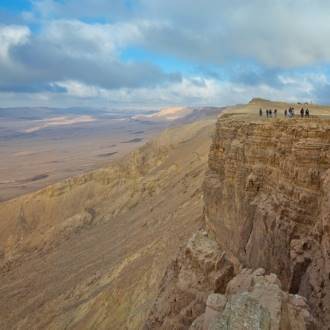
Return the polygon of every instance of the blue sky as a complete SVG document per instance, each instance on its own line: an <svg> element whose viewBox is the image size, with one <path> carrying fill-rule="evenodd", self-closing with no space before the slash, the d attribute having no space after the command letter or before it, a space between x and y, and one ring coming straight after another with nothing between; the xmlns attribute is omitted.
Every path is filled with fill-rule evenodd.
<svg viewBox="0 0 330 330"><path fill-rule="evenodd" d="M6 10L18 13L18 14L22 12L23 11L31 10L32 9L32 5L30 1L28 0L2 0L0 6L2 8Z"/></svg>
<svg viewBox="0 0 330 330"><path fill-rule="evenodd" d="M152 109L175 105L222 105L246 102L254 96L291 101L310 101L330 104L330 45L328 41L330 30L330 4L322 0L282 0L277 2L265 0L235 0L230 2L223 0L72 0L2 0L0 4L0 106L95 106L124 108Z"/></svg>

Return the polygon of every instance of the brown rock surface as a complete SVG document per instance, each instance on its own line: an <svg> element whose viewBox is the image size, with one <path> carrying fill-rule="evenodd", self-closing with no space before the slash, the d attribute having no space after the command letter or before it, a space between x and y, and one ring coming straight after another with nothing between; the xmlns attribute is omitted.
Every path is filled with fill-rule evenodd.
<svg viewBox="0 0 330 330"><path fill-rule="evenodd" d="M161 284L159 295L144 327L145 330L154 329L231 330L287 330L291 329L304 330L316 329L315 323L305 299L298 295L292 295L283 291L279 280L275 274L267 275L264 269L260 268L254 271L250 269L240 269L236 259L225 255L215 241L208 237L206 231L198 231L189 241L187 246L169 268ZM227 276L222 288L217 287L215 279L224 276L225 265L230 265L233 271ZM219 264L220 258L227 261Z"/></svg>
<svg viewBox="0 0 330 330"><path fill-rule="evenodd" d="M268 121L262 120L249 120L245 117L227 114L218 120L215 134L209 157L209 170L204 185L205 217L207 229L215 237L221 248L239 258L243 265L253 268L263 267L268 272L276 273L282 282L284 290L305 296L312 307L313 315L322 322L323 326L330 323L330 307L329 236L330 214L329 210L330 142L330 120L314 118L309 120L295 119L289 120L277 119Z"/></svg>
<svg viewBox="0 0 330 330"><path fill-rule="evenodd" d="M227 284L233 277L238 265L221 251L217 243L208 237L206 232L202 230L195 234L189 241L186 247L168 269L162 282L157 299L146 323L144 329L188 329L194 320L204 312L208 295L213 292L225 292ZM194 326L197 327L196 323L200 323L202 320L197 320ZM213 301L213 306L217 303Z"/></svg>
<svg viewBox="0 0 330 330"><path fill-rule="evenodd" d="M244 329L255 330L259 329L268 330L275 330L298 329L302 330L315 329L315 324L305 300L301 297L296 295L290 295L281 290L279 281L275 274L265 275L264 269L259 269L255 271L248 269L243 269L228 285L226 295L213 294L209 296L203 324L201 329L206 330L232 330ZM214 305L209 303L210 300L222 302L220 309L214 309Z"/></svg>

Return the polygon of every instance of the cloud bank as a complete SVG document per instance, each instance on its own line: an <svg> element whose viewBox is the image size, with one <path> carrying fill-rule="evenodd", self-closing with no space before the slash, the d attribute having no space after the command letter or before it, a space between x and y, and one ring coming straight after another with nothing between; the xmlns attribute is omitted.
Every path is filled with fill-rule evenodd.
<svg viewBox="0 0 330 330"><path fill-rule="evenodd" d="M170 105L220 105L243 102L254 96L328 103L330 82L329 72L330 48L327 38L330 32L330 22L328 18L330 3L319 0L284 0L279 2L255 0L248 1L200 0L193 1L155 0L112 0L69 0L65 1L47 0L32 0L28 11L24 8L8 15L0 27L0 95L4 105L69 105L91 105L146 108ZM4 8L0 6L0 18L4 16Z"/></svg>

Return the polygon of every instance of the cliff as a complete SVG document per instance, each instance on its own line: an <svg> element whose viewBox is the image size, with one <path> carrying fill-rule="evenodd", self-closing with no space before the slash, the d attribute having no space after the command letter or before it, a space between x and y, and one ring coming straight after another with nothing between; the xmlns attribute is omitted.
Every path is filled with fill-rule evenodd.
<svg viewBox="0 0 330 330"><path fill-rule="evenodd" d="M163 328L192 329L241 329L243 324L249 324L248 329L326 329L330 321L330 184L330 119L324 118L263 120L255 116L229 112L218 119L209 155L209 166L203 186L204 200L205 239L211 242L205 245L214 247L207 253L201 252L205 243L194 244L190 242L177 258L165 276L156 302L146 324L145 329ZM258 269L257 277L251 274ZM246 304L251 305L250 309L245 309Z"/></svg>
<svg viewBox="0 0 330 330"><path fill-rule="evenodd" d="M252 121L234 120L231 116L225 117L217 122L216 132L209 155L209 168L204 185L205 219L208 230L213 233L221 248L235 255L244 266L254 268L263 267L268 272L277 273L286 291L305 296L311 304L314 315L329 324L330 320L330 282L329 235L330 215L329 211L330 147L330 121L325 119L301 120Z"/></svg>

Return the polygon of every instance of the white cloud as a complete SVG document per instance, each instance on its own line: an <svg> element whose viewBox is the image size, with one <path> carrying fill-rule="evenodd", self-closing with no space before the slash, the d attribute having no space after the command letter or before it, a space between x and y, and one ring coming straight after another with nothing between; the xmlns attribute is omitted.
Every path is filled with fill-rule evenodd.
<svg viewBox="0 0 330 330"><path fill-rule="evenodd" d="M54 93L46 92L25 95L19 100L26 100L19 105L26 105L28 104L40 106L45 105L45 102L54 106L74 106L83 102L84 106L89 106L93 107L100 106L112 108L149 110L152 109L158 109L169 106L201 106L208 105L221 106L248 102L252 98L256 96L275 100L298 101L314 101L317 95L315 93L319 86L317 80L311 80L303 81L295 76L282 78L285 83L285 86L276 87L263 83L255 85L246 85L238 82L222 81L210 78L206 79L198 76L185 78L180 82L169 83L162 86L132 88L106 89L86 84L76 81L65 81L57 82L56 85L66 89L67 93L58 94ZM18 105L14 98L18 96L0 93L1 97L8 106L14 105Z"/></svg>
<svg viewBox="0 0 330 330"><path fill-rule="evenodd" d="M0 59L9 61L9 51L11 47L23 44L27 42L29 38L30 34L30 31L28 27L24 26L8 25L10 26L1 26L0 24Z"/></svg>
<svg viewBox="0 0 330 330"><path fill-rule="evenodd" d="M129 23L105 24L89 24L81 22L77 20L56 20L46 24L44 26L42 37L46 42L50 42L57 45L63 52L69 54L67 55L82 57L100 55L113 57L118 54L119 50L133 42L139 38L139 31L137 27Z"/></svg>
<svg viewBox="0 0 330 330"><path fill-rule="evenodd" d="M167 74L154 64L145 62L126 62L120 59L119 54L122 48L127 47L139 38L139 30L133 25L129 23L99 24L88 24L75 20L71 21L65 20L57 20L43 23L39 32L31 35L28 28L4 26L0 32L0 37L3 42L2 49L3 57L6 57L6 62L0 60L0 90L33 91L47 90L55 81L78 81L82 84L110 89L129 87L151 86L166 82L181 79L179 74ZM8 65L11 61L15 66Z"/></svg>
<svg viewBox="0 0 330 330"><path fill-rule="evenodd" d="M208 105L221 106L231 104L244 103L248 101L253 97L257 95L266 98L294 101L299 100L310 100L311 96L305 92L304 86L300 85L298 80L290 85L283 89L276 88L266 84L260 84L252 86L226 81L220 81L216 79L208 79L197 77L185 78L180 82L169 84L165 86L150 88L142 88L132 89L124 88L117 90L109 90L74 84L70 86L66 83L61 85L68 87L70 95L82 97L90 97L90 103L93 100L103 100L103 105L108 105L112 107L137 108L152 109L175 105L178 106L199 106ZM196 81L203 81L203 83L196 84Z"/></svg>
<svg viewBox="0 0 330 330"><path fill-rule="evenodd" d="M70 80L69 81L55 82L54 85L57 86L61 87L66 89L68 95L70 96L83 98L100 97L104 96L106 94L106 90L101 88L98 88L94 86L85 84L78 81L74 81Z"/></svg>
<svg viewBox="0 0 330 330"><path fill-rule="evenodd" d="M275 1L253 0L236 0L229 2L225 0L135 0L129 8L125 0L69 0L65 1L45 0L34 0L34 11L21 13L25 20L39 24L39 32L33 33L25 26L0 26L0 91L12 90L12 94L6 94L5 100L9 100L11 95L16 98L15 90L20 92L28 102L44 102L69 105L75 102L86 102L139 107L143 106L156 107L176 104L181 105L220 104L245 102L253 96L287 99L319 98L324 101L328 96L329 79L326 74L321 75L317 72L309 74L292 74L293 69L308 66L311 71L316 63L330 63L330 44L326 42L330 31L330 22L328 18L330 3L322 0L287 0ZM167 58L189 63L192 68L207 66L226 72L222 78L212 78L202 70L168 73L166 66ZM144 61L130 57L130 61L121 60L121 52L130 47L139 49L148 54ZM160 63L165 58L164 71L154 63ZM159 54L161 58L153 62L151 54ZM232 68L233 63L241 67L236 74ZM250 70L249 65L255 65L256 70ZM106 24L100 23L104 17ZM32 88L34 95L28 93Z"/></svg>
<svg viewBox="0 0 330 330"><path fill-rule="evenodd" d="M330 44L326 41L330 32L330 23L329 19L330 3L323 0L287 0L275 1L253 0L249 1L243 0L232 1L220 0L196 0L192 2L187 0L152 0L139 0L143 5L143 16L159 22L167 22L167 27L153 31L145 31L150 48L154 47L160 50L194 60L222 63L226 60L243 57L259 61L267 65L285 68L310 64L323 60L330 61Z"/></svg>
<svg viewBox="0 0 330 330"><path fill-rule="evenodd" d="M318 61L330 61L330 45L327 41L330 30L330 22L329 18L330 2L322 0L286 0L276 1L254 0L237 0L233 1L221 0L137 0L128 8L123 0L110 1L106 0L70 0L63 2L59 2L52 0L36 0L35 8L43 17L62 16L69 19L83 17L106 17L110 20L116 22L129 23L142 33L141 44L154 51L172 55L199 62L211 62L221 64L233 58L242 57L260 61L266 65L285 68L312 64Z"/></svg>

